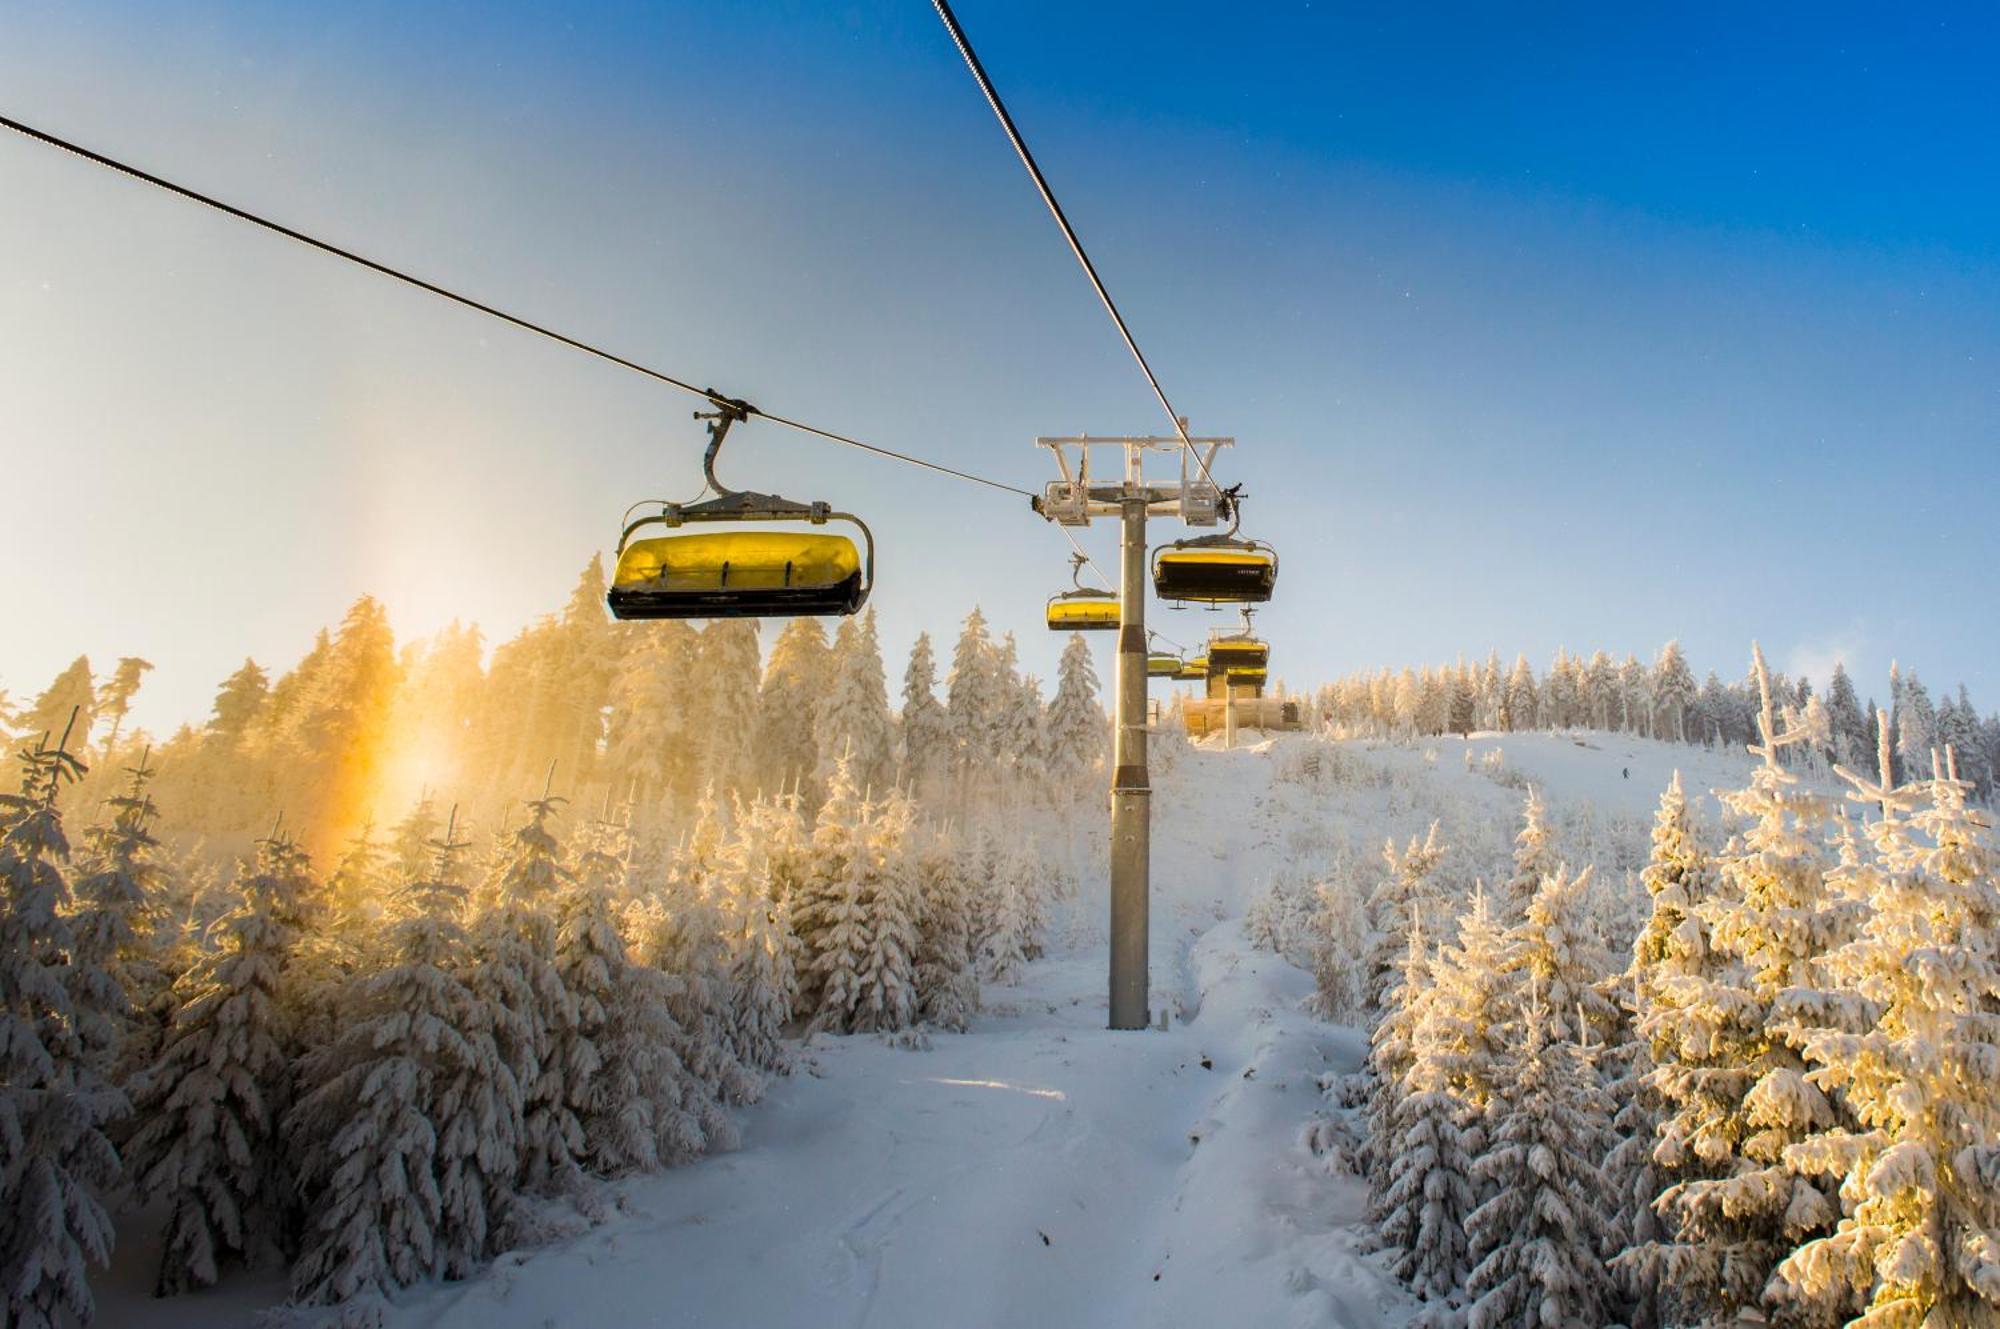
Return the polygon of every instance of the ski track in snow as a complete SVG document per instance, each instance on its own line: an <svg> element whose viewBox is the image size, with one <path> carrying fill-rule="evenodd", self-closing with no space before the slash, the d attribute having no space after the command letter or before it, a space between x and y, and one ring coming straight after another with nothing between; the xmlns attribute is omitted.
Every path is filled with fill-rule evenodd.
<svg viewBox="0 0 2000 1329"><path fill-rule="evenodd" d="M549 1247L507 1254L473 1280L413 1288L397 1297L390 1329L543 1329L547 1326L1173 1326L1387 1326L1406 1322L1414 1306L1367 1252L1363 1183L1329 1174L1300 1141L1319 1104L1318 1077L1360 1068L1366 1038L1303 1012L1312 977L1244 939L1239 920L1292 850L1294 828L1333 815L1369 842L1412 832L1411 812L1364 790L1314 791L1270 778L1283 739L1231 752L1190 750L1158 781L1153 852L1152 1007L1173 1012L1168 1032L1105 1030L1103 828L1078 836L1082 883L1071 928L1015 987L986 989L986 1010L969 1035L935 1034L930 1051L899 1050L869 1036L814 1040L797 1071L741 1116L740 1150L611 1187L616 1210L601 1226ZM1743 758L1613 736L1524 735L1437 741L1424 750L1349 744L1368 763L1430 772L1458 803L1513 818L1521 795L1464 768L1463 751L1505 746L1509 765L1543 785L1555 802L1586 801L1615 816L1647 817L1674 764L1688 768L1690 793L1742 777ZM239 1275L212 1292L159 1303L145 1297L144 1242L124 1250L101 1289L102 1325L248 1325L284 1291L276 1274Z"/></svg>

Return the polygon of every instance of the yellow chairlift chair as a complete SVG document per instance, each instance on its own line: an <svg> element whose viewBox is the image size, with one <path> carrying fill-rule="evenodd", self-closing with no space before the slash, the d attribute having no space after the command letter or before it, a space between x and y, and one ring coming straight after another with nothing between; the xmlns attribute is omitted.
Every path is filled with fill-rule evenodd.
<svg viewBox="0 0 2000 1329"><path fill-rule="evenodd" d="M852 615L862 607L873 588L875 548L871 530L857 516L832 510L825 502L803 503L769 494L730 490L716 479L714 463L730 426L757 412L750 404L710 393L715 412L696 412L696 418L710 420L702 471L714 498L690 503L662 503L660 512L631 521L622 529L607 603L614 618L625 620ZM845 534L741 529L747 523L792 521L821 527L831 520L849 523L861 532L866 552ZM723 528L634 539L636 532L655 524L677 531L689 525Z"/></svg>
<svg viewBox="0 0 2000 1329"><path fill-rule="evenodd" d="M1175 541L1156 550L1152 567L1155 592L1164 601L1213 605L1262 603L1271 600L1278 568L1277 552L1269 544L1239 537L1241 498L1230 498L1231 527L1227 533Z"/></svg>
<svg viewBox="0 0 2000 1329"><path fill-rule="evenodd" d="M1120 604L1116 594L1108 590L1082 587L1079 573L1088 560L1080 552L1071 555L1074 589L1051 596L1046 605L1046 624L1051 631L1100 631L1117 629L1120 625Z"/></svg>

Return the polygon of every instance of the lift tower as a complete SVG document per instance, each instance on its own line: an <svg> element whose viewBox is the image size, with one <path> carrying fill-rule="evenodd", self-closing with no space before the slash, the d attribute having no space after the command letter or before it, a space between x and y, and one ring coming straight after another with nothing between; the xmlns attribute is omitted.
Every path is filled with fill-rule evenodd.
<svg viewBox="0 0 2000 1329"><path fill-rule="evenodd" d="M1177 517L1189 526L1214 527L1226 501L1210 477L1215 452L1233 445L1234 439L1174 436L1037 438L1036 443L1053 453L1060 475L1033 504L1043 518L1064 526L1088 526L1094 517L1116 517L1121 521L1120 624L1114 698L1114 744L1111 786L1109 1028L1142 1029L1149 1025L1148 992L1150 829L1150 786L1147 762L1147 637L1145 615L1147 584L1147 517L1154 515ZM1180 454L1179 478L1170 482L1149 482L1144 475L1144 457L1154 451ZM1119 478L1106 484L1093 479L1092 449L1118 449Z"/></svg>

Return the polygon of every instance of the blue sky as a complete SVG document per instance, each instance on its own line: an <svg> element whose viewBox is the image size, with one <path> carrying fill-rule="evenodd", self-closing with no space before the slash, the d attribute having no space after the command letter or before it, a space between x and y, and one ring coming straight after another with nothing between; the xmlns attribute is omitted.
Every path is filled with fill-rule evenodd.
<svg viewBox="0 0 2000 1329"><path fill-rule="evenodd" d="M1988 63L2000 22L1983 8L1493 7L963 3L965 22L1174 399L1198 431L1235 434L1250 526L1283 550L1280 598L1260 620L1287 681L1484 651L1653 650L1678 635L1698 668L1738 673L1756 636L1780 662L1821 670L1840 655L1878 695L1892 655L2000 706L1994 503L2000 460L2000 160ZM779 411L1033 488L1045 478L1037 433L1156 431L1165 425L926 4L152 6L19 0L0 11L0 98L5 111ZM196 714L244 653L284 666L363 590L381 594L405 634L467 616L502 637L560 599L633 498L691 493L699 440L684 398L20 141L0 141L0 456L16 500L0 541L16 602L0 645L0 687L32 693L76 651L157 661L140 717L159 727ZM948 638L977 601L1046 675L1057 647L1038 626L1042 597L1065 583L1063 542L1013 499L762 428L733 439L724 478L862 510L882 539L881 613L892 673L919 626ZM1218 619L1158 611L1159 626L1190 644ZM1109 570L1110 530L1086 538Z"/></svg>

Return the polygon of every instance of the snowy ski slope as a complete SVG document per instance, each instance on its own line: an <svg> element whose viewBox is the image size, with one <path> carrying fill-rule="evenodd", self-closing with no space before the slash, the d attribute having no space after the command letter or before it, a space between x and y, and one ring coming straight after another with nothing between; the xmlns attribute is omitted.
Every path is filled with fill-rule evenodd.
<svg viewBox="0 0 2000 1329"><path fill-rule="evenodd" d="M1245 941L1240 918L1276 871L1322 865L1330 853L1369 872L1384 836L1408 837L1439 815L1475 856L1504 854L1516 826L1524 777L1544 788L1563 829L1638 853L1656 798L1677 765L1692 792L1741 782L1749 758L1617 736L1532 734L1397 745L1337 744L1338 772L1300 773L1313 740L1293 736L1231 752L1189 749L1157 775L1152 946L1153 1007L1173 1012L1167 1033L1105 1031L1102 828L1079 826L1072 840L1082 888L1059 916L1050 956L1029 966L1019 987L986 988L987 1010L969 1036L938 1035L924 1052L865 1037L814 1040L798 1072L743 1115L741 1150L614 1187L615 1211L600 1225L555 1246L508 1255L475 1280L413 1289L397 1300L393 1329L540 1329L544 1326L1032 1326L1397 1325L1413 1306L1367 1253L1362 1183L1331 1174L1300 1140L1319 1105L1318 1078L1360 1067L1364 1036L1303 1012L1311 976ZM155 1251L131 1241L101 1285L101 1325L249 1325L284 1292L276 1275L238 1275L211 1292L160 1302L146 1296Z"/></svg>

